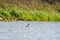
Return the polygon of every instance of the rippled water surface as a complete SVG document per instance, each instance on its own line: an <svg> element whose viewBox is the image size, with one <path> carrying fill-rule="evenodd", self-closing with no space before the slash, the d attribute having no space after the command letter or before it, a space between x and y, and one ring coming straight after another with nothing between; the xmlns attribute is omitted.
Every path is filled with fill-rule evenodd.
<svg viewBox="0 0 60 40"><path fill-rule="evenodd" d="M60 40L60 22L31 22L27 21L29 22L23 21L19 21L17 22L0 22L0 40Z"/></svg>

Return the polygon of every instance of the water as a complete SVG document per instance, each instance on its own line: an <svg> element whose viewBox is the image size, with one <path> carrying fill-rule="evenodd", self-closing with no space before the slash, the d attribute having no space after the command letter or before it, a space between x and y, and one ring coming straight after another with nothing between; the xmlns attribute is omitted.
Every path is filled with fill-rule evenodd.
<svg viewBox="0 0 60 40"><path fill-rule="evenodd" d="M60 40L60 22L29 22L23 21L19 21L17 22L0 22L0 40ZM28 25L29 23L29 27ZM27 27L26 28L26 26L27 26Z"/></svg>

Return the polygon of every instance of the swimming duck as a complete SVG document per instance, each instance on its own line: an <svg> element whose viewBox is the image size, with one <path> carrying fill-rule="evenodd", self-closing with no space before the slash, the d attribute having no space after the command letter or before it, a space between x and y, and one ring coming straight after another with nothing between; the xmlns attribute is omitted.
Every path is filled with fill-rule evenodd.
<svg viewBox="0 0 60 40"><path fill-rule="evenodd" d="M29 27L30 23L29 25L28 23L26 27Z"/></svg>

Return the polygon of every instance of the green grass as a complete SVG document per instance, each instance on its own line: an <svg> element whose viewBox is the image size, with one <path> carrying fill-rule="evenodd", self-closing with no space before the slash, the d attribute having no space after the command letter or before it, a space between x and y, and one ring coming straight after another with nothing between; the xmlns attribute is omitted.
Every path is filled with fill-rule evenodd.
<svg viewBox="0 0 60 40"><path fill-rule="evenodd" d="M10 10L0 9L0 17L4 19L2 19L4 22L5 19L9 21L15 20L19 20L32 21L60 21L60 12L58 12L54 10L45 10L47 9L43 10L35 10L37 9L33 10L29 9L30 10L27 9L23 10L25 9L17 10L14 9Z"/></svg>
<svg viewBox="0 0 60 40"><path fill-rule="evenodd" d="M24 7L19 7L13 4L6 4L6 3L4 5L0 5L0 19L1 21L18 21L18 20L21 20L21 21L60 21L60 11L57 11L60 10L60 6L56 4L56 5L50 5L51 4L45 3L45 4L41 4L36 6L36 5L32 6L32 7L30 7L26 5ZM57 6L56 5L57 5Z"/></svg>

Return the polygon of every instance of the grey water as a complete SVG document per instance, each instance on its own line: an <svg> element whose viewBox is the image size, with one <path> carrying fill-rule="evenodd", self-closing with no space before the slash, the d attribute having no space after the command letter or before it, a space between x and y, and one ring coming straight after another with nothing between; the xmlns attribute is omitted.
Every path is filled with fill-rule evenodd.
<svg viewBox="0 0 60 40"><path fill-rule="evenodd" d="M36 22L32 21L18 21L16 22L0 22L0 40L60 40L60 22L44 22L34 21ZM29 24L29 25L28 26L28 24Z"/></svg>

